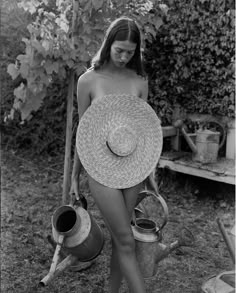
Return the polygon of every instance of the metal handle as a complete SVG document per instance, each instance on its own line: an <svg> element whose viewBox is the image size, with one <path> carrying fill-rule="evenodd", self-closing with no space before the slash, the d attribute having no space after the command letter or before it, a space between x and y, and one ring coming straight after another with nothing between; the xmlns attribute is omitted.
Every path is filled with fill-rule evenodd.
<svg viewBox="0 0 236 293"><path fill-rule="evenodd" d="M71 205L74 207L78 206L82 206L86 211L87 209L88 204L86 198L81 194L80 194L78 199L77 196L74 194L75 195L75 199L73 203Z"/></svg>
<svg viewBox="0 0 236 293"><path fill-rule="evenodd" d="M164 199L159 193L156 193L152 191L145 189L141 191L140 194L143 193L149 194L154 196L161 204L164 212L164 217L163 222L160 227L159 230L162 230L167 223L168 221L169 216L168 207L165 200Z"/></svg>
<svg viewBox="0 0 236 293"><path fill-rule="evenodd" d="M220 130L216 130L221 133L219 134L223 137L221 137L221 141L219 143L219 149L221 149L225 142L226 138L226 129L220 122L216 121L214 119L210 119L206 121L204 121L202 126L203 128L208 126L209 128L211 124L217 124L215 125L219 126Z"/></svg>

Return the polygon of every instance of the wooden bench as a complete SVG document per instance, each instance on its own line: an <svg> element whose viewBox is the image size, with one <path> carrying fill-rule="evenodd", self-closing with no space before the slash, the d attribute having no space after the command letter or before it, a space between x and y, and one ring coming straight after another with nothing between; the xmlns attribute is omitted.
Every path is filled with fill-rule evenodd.
<svg viewBox="0 0 236 293"><path fill-rule="evenodd" d="M158 168L169 168L170 170L187 174L200 177L225 183L235 185L235 127L234 120L229 119L220 117L221 121L225 126L227 130L226 141L226 154L224 158L219 156L216 163L204 164L196 162L192 160L192 155L191 151L182 151L181 148L182 141L184 139L179 130L172 126L166 126L162 127L164 141L166 137L170 137L171 151L167 151L163 150L158 164ZM208 119L215 119L208 115L191 114L191 115L186 114L184 118L193 121L203 121Z"/></svg>

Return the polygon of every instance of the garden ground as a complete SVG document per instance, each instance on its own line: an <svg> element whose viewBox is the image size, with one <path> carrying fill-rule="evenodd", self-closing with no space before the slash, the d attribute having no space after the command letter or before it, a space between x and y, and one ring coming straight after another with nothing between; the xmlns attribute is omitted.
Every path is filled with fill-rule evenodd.
<svg viewBox="0 0 236 293"><path fill-rule="evenodd" d="M63 158L29 158L28 154L14 152L10 150L2 150L1 169L2 178L1 197L1 293L77 293L81 292L86 293L108 293L107 286L109 273L108 269L111 246L108 232L89 192L85 178L83 178L83 185L82 189L88 201L88 208L103 230L105 237L105 246L92 267L80 272L75 272L69 269L57 277L47 287L39 287L38 283L48 272L54 252L46 237L51 234L51 225L50 221L52 213L61 203L62 196ZM168 172L163 172L158 175L161 194L165 199L169 208L169 220L163 231L163 243L169 243L177 238L182 226L187 226L195 236L195 244L191 247L183 247L172 252L166 259L159 263L157 275L146 281L147 293L200 293L202 284L210 277L234 268L232 262L216 221L217 217L221 219L227 229L231 228L235 220L234 191L233 186L179 174L172 174ZM123 293L128 292L126 285L124 284L121 291Z"/></svg>

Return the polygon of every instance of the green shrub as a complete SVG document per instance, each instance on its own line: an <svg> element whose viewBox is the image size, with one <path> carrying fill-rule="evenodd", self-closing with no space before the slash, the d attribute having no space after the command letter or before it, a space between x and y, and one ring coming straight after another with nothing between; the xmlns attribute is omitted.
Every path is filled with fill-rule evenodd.
<svg viewBox="0 0 236 293"><path fill-rule="evenodd" d="M66 124L66 100L68 85L59 81L55 81L48 89L48 92L43 104L37 112L33 112L31 120L20 123L20 114L14 120L10 120L4 124L3 133L3 143L14 149L25 149L32 150L35 155L47 153L52 156L56 155L64 149Z"/></svg>
<svg viewBox="0 0 236 293"><path fill-rule="evenodd" d="M166 17L164 25L160 29L157 38L147 43L147 48L145 56L147 73L149 74L150 86L150 90L149 101L161 118L164 124L171 124L171 115L174 103L178 103L191 113L195 112L200 113L234 117L235 102L234 97L234 12L233 1L217 0L198 0L194 1L182 0L176 0L169 4L170 8Z"/></svg>

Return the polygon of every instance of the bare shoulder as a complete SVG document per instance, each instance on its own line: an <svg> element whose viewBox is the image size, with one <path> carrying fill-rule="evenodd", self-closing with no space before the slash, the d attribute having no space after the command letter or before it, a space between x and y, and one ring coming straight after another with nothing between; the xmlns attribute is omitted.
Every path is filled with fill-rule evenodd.
<svg viewBox="0 0 236 293"><path fill-rule="evenodd" d="M94 79L94 74L93 70L88 70L80 76L78 80L77 87L77 97L78 107L79 117L81 118L84 113L90 105L91 103L91 98L92 86Z"/></svg>
<svg viewBox="0 0 236 293"><path fill-rule="evenodd" d="M80 76L78 80L78 86L89 86L87 85L91 84L92 80L93 82L95 78L95 75L94 70L88 70Z"/></svg>
<svg viewBox="0 0 236 293"><path fill-rule="evenodd" d="M142 86L147 86L148 84L148 78L146 76L136 75L138 80Z"/></svg>
<svg viewBox="0 0 236 293"><path fill-rule="evenodd" d="M134 71L131 71L130 69L129 74L129 75L133 80L134 81L138 83L142 86L146 86L148 83L148 78L147 76L143 76L138 74Z"/></svg>

